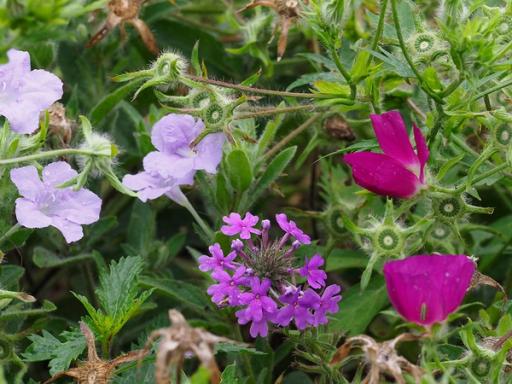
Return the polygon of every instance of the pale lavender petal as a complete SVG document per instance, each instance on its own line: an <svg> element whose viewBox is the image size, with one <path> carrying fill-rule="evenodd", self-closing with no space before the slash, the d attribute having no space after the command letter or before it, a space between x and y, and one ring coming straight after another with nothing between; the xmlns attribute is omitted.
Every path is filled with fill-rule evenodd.
<svg viewBox="0 0 512 384"><path fill-rule="evenodd" d="M20 85L20 80L26 73L30 72L30 57L28 52L16 50L17 49L10 49L7 53L8 61L6 64L0 65L0 83L5 82L5 86L8 87L18 88Z"/></svg>
<svg viewBox="0 0 512 384"><path fill-rule="evenodd" d="M44 191L44 186L40 179L37 169L33 166L24 166L26 167L15 168L10 171L10 176L12 181L16 186L20 194L28 199L35 200L38 195Z"/></svg>
<svg viewBox="0 0 512 384"><path fill-rule="evenodd" d="M151 172L157 172L166 178L172 177L177 179L185 177L191 173L193 169L194 159L192 158L184 158L155 151L145 156L143 163L145 170Z"/></svg>
<svg viewBox="0 0 512 384"><path fill-rule="evenodd" d="M34 70L24 75L22 85L20 89L21 94L18 98L22 98L24 103L30 103L35 106L41 111L42 111L48 108L55 102L61 98L63 93L63 83L58 77L49 72L42 70Z"/></svg>
<svg viewBox="0 0 512 384"><path fill-rule="evenodd" d="M175 114L169 114L160 119L153 127L151 134L153 145L160 151L166 153L174 154L176 150L182 147L187 146L195 139L204 128L204 125L201 120L195 120L193 116L189 115Z"/></svg>
<svg viewBox="0 0 512 384"><path fill-rule="evenodd" d="M415 195L421 188L422 184L417 177L400 163L387 155L369 152L358 152L345 155L343 159L346 163L352 167L353 176L357 184L366 189L380 195L402 198L409 198Z"/></svg>
<svg viewBox="0 0 512 384"><path fill-rule="evenodd" d="M65 191L61 196L60 200L56 202L56 203L52 210L58 216L78 224L91 224L99 220L102 202L100 198L92 192L86 189L82 189L78 191Z"/></svg>
<svg viewBox="0 0 512 384"><path fill-rule="evenodd" d="M426 143L425 138L422 133L420 129L415 125L413 125L414 136L416 144L418 158L420 163L420 180L423 184L424 180L424 167L428 160L429 156L429 150Z"/></svg>
<svg viewBox="0 0 512 384"><path fill-rule="evenodd" d="M184 194L179 186L178 186L171 188L167 193L166 191L166 196L167 196L176 203L182 206L185 206L188 202L188 200Z"/></svg>
<svg viewBox="0 0 512 384"><path fill-rule="evenodd" d="M379 115L372 114L370 116L376 136L380 146L385 154L399 162L412 172L419 176L420 164L411 144L409 138L403 119L398 111L390 111Z"/></svg>
<svg viewBox="0 0 512 384"><path fill-rule="evenodd" d="M194 169L199 170L204 170L210 173L216 173L218 164L219 164L222 158L223 151L222 149L225 142L225 137L224 133L214 133L207 136L198 144L196 150L198 154L195 160L194 165Z"/></svg>
<svg viewBox="0 0 512 384"><path fill-rule="evenodd" d="M83 232L82 227L78 224L76 224L63 218L57 217L53 217L51 225L58 229L63 235L67 243L74 242L80 240L83 236Z"/></svg>
<svg viewBox="0 0 512 384"><path fill-rule="evenodd" d="M21 198L17 198L16 203L15 212L18 223L24 227L31 228L43 228L48 226L52 224L51 218L41 212L35 203L27 199Z"/></svg>
<svg viewBox="0 0 512 384"><path fill-rule="evenodd" d="M67 162L61 161L51 163L44 167L42 174L42 177L45 184L54 187L56 187L72 179L78 175L78 174Z"/></svg>
<svg viewBox="0 0 512 384"><path fill-rule="evenodd" d="M6 117L12 130L17 133L22 134L30 134L39 128L39 117L40 111L30 105L26 105L25 103L20 103L8 102L3 105L0 104L0 114Z"/></svg>

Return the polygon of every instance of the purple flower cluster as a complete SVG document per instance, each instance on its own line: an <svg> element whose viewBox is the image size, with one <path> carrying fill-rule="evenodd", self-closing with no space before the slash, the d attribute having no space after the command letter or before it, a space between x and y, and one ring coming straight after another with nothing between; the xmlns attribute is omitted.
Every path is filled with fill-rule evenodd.
<svg viewBox="0 0 512 384"><path fill-rule="evenodd" d="M28 166L12 169L10 173L11 179L16 186L22 196L16 200L16 217L20 225L29 228L41 228L52 226L58 229L64 236L68 244L84 237L81 225L95 223L99 218L102 200L92 192L86 189L75 191L72 187L60 188L59 186L79 175L68 163L61 161L48 164L43 170L41 179L35 166Z"/></svg>
<svg viewBox="0 0 512 384"><path fill-rule="evenodd" d="M240 324L251 323L250 330L251 337L264 336L268 334L269 323L284 327L289 326L293 321L298 329L302 330L310 326L315 327L328 322L327 315L338 311L338 303L341 299L339 286L334 284L326 287L327 274L321 268L324 263L323 258L317 254L305 261L304 265L298 267L294 265L294 253L303 244L308 244L312 241L297 225L283 214L276 215L277 224L284 233L280 239L272 240L269 236L271 224L269 220L261 220L261 228L256 228L260 218L247 212L243 218L237 212L223 218L225 224L220 230L226 235L240 237L232 241L231 250L226 256L218 243L213 245L209 249L210 256L204 255L199 258L199 270L209 272L216 283L207 288L213 302L220 306L229 306L239 308L236 315Z"/></svg>
<svg viewBox="0 0 512 384"><path fill-rule="evenodd" d="M224 133L212 133L203 138L193 149L191 144L205 129L203 122L189 115L170 114L165 116L154 125L151 135L151 141L157 150L146 155L143 161L144 171L134 175L126 175L123 180L123 184L128 188L138 192L139 200L145 201L158 198L164 194L179 204L181 193L180 186L193 184L194 175L199 169L211 173L216 173L216 169L222 158L222 149L225 139Z"/></svg>

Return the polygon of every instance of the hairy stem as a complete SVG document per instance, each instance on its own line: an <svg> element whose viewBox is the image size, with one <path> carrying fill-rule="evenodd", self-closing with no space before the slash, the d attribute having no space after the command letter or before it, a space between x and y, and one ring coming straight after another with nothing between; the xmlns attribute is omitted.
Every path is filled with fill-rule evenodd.
<svg viewBox="0 0 512 384"><path fill-rule="evenodd" d="M88 150L84 150L72 148L68 148L66 149L60 149L48 151L43 151L35 154L23 156L15 158L4 159L0 159L0 165L17 164L15 163L29 162L48 158L52 158L67 155L75 155L98 156L107 156L105 155L96 153L96 152Z"/></svg>
<svg viewBox="0 0 512 384"><path fill-rule="evenodd" d="M304 123L299 126L292 131L267 152L265 153L264 158L267 159L272 157L284 147L292 140L304 131L321 117L321 114L315 114L304 122Z"/></svg>
<svg viewBox="0 0 512 384"><path fill-rule="evenodd" d="M253 118L263 116L292 112L306 110L313 111L319 109L325 109L325 107L318 107L313 104L304 104L306 105L292 106L288 107L276 108L261 109L235 115L233 119L238 120Z"/></svg>
<svg viewBox="0 0 512 384"><path fill-rule="evenodd" d="M260 88L256 88L222 81L205 78L197 76L190 75L186 75L187 78L194 81L213 85L226 88L235 89L243 92L261 94L276 96L286 97L307 98L329 98L329 95L311 93L295 92L291 92L272 90Z"/></svg>

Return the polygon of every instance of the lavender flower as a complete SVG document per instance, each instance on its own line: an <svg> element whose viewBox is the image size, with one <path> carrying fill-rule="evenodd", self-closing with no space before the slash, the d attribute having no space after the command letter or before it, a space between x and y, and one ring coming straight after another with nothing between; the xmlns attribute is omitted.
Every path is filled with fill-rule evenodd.
<svg viewBox="0 0 512 384"><path fill-rule="evenodd" d="M193 184L193 179L197 170L203 170L210 173L216 173L216 169L222 158L222 149L225 139L224 133L209 134L204 138L192 149L191 144L205 129L203 122L189 115L168 114L161 119L154 125L152 132L152 142L157 150L150 153L143 160L144 171L134 175L126 175L123 180L123 184L127 187L138 192L139 199L144 202L165 195L177 202L180 203L180 186Z"/></svg>
<svg viewBox="0 0 512 384"><path fill-rule="evenodd" d="M295 222L291 220L288 220L286 214L282 213L276 215L276 220L281 229L286 232L286 234L293 237L298 241L303 244L310 244L311 242L310 237L306 234L299 228L297 226Z"/></svg>
<svg viewBox="0 0 512 384"><path fill-rule="evenodd" d="M49 164L43 169L41 182L37 169L33 166L28 166L11 170L10 177L22 196L16 200L16 216L19 224L28 228L42 228L50 226L56 227L64 236L68 244L84 237L81 225L94 223L98 220L101 208L101 199L86 188L75 191L70 187L66 188L59 188L58 186L77 176L77 172L66 163L62 161Z"/></svg>
<svg viewBox="0 0 512 384"><path fill-rule="evenodd" d="M319 288L324 285L327 275L325 271L318 268L324 265L324 259L320 255L316 254L309 260L306 256L305 264L299 271L302 277L306 277L309 285L314 288Z"/></svg>
<svg viewBox="0 0 512 384"><path fill-rule="evenodd" d="M260 234L261 231L253 227L258 224L259 219L258 216L255 216L248 212L242 220L240 214L236 213L232 213L228 216L224 216L223 220L227 225L222 226L221 230L225 235L232 236L239 234L241 239L250 239L251 234Z"/></svg>
<svg viewBox="0 0 512 384"><path fill-rule="evenodd" d="M250 335L254 337L268 335L270 324L286 327L293 323L300 330L328 322L326 314L338 312L338 303L341 299L339 286L332 285L321 291L327 277L326 273L320 268L325 262L319 254L315 255L301 266L294 265L294 253L302 244L310 242L310 238L283 214L276 215L279 226L285 233L275 241L269 237L271 225L270 220L261 220L261 228L256 228L260 218L247 212L243 220L238 213L232 213L224 218L225 225L221 229L223 233L229 236L240 236L232 240L231 251L226 258L217 243L209 249L213 257L203 256L199 259L199 268L204 271L213 271L211 275L218 283L211 285L208 290L213 302L220 306L238 307L236 316L240 324L250 324ZM295 283L300 276L306 277L306 282L299 285Z"/></svg>
<svg viewBox="0 0 512 384"><path fill-rule="evenodd" d="M48 108L56 101L62 97L63 89L63 85L60 79L54 75L44 70L31 70L30 63L30 57L27 52L11 49L7 54L9 60L7 64L0 65L0 115L6 116L12 130L18 133L25 134L29 134L33 132L38 128L40 112Z"/></svg>

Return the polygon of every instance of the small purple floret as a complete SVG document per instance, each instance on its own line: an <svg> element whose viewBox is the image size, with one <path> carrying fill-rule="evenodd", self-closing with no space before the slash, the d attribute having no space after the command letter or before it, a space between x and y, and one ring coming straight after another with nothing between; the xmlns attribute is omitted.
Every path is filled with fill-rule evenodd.
<svg viewBox="0 0 512 384"><path fill-rule="evenodd" d="M239 234L240 238L246 240L251 238L251 234L259 235L262 232L258 229L254 228L257 224L259 220L258 216L255 216L248 212L247 212L242 220L240 214L236 213L232 213L228 216L224 216L223 220L226 225L222 226L221 230L225 235L230 236L234 236Z"/></svg>

